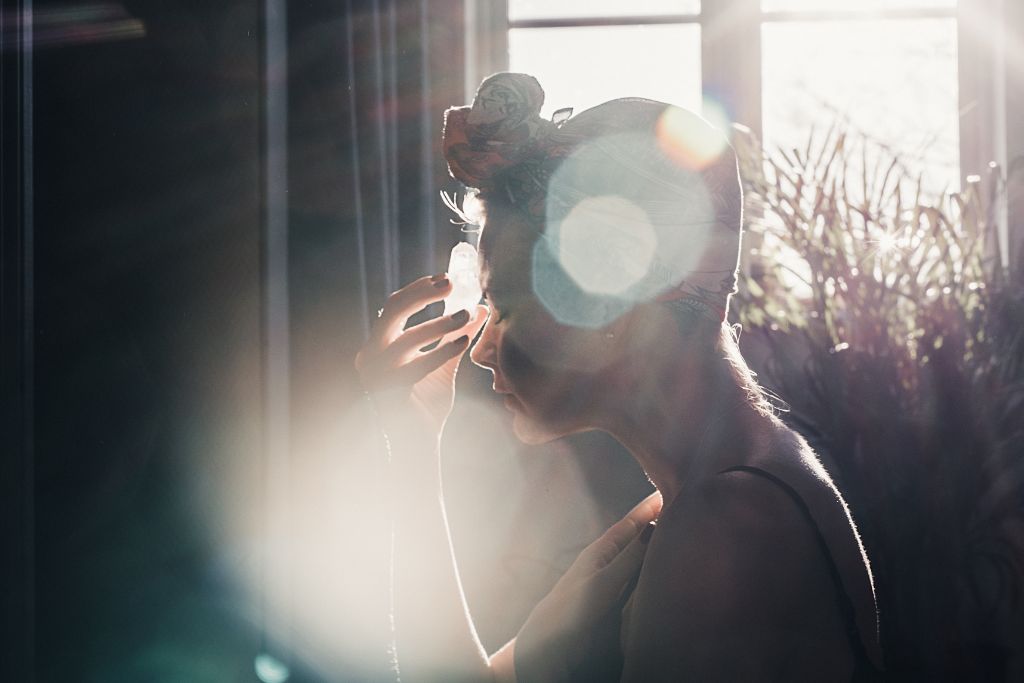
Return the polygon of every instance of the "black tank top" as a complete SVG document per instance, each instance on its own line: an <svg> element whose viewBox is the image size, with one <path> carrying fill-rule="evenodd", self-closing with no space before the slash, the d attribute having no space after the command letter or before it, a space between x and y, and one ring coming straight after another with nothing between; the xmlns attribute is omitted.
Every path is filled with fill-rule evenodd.
<svg viewBox="0 0 1024 683"><path fill-rule="evenodd" d="M746 464L729 467L720 472L742 471L771 481L791 498L814 533L829 570L855 662L851 683L873 683L886 680L878 636L878 618L870 567L851 518L841 495L816 458L805 450L802 458L787 458L767 456L753 460L754 464ZM616 666L609 667L607 680L617 680L622 662L620 649ZM624 595L624 603L635 586L635 579Z"/></svg>
<svg viewBox="0 0 1024 683"><path fill-rule="evenodd" d="M873 683L886 680L881 670L881 655L877 640L877 626L868 633L864 633L863 619L858 619L857 610L847 588L847 584L856 578L852 577L845 581L835 558L812 509L796 489L774 473L760 467L748 465L741 465L724 469L721 473L737 471L746 472L766 479L774 483L792 499L814 532L818 544L827 563L836 593L838 604L845 622L848 639L855 658L855 666L850 683ZM851 523L851 541L857 542L854 530ZM869 577L866 564L861 579ZM842 508L837 499L833 504L838 509ZM875 651L869 656L869 648Z"/></svg>

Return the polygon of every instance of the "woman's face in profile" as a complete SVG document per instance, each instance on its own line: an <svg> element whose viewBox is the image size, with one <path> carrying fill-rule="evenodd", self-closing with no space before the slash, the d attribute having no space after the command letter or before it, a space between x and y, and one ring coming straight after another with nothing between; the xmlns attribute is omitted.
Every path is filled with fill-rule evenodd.
<svg viewBox="0 0 1024 683"><path fill-rule="evenodd" d="M614 347L605 330L589 330L561 324L549 312L533 292L531 267L536 231L527 221L506 209L489 213L480 241L481 286L490 309L490 317L470 354L472 362L494 373L494 390L505 395L505 405L513 414L513 428L518 438L527 443L541 443L569 434L594 428L592 419L598 402L614 398L615 388L608 370L614 360Z"/></svg>

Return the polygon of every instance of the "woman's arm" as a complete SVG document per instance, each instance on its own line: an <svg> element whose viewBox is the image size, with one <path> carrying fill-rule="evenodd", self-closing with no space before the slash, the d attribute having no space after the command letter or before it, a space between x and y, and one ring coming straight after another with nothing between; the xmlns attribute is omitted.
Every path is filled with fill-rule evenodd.
<svg viewBox="0 0 1024 683"><path fill-rule="evenodd" d="M656 492L643 500L583 551L549 593L532 611L517 637L488 658L478 640L462 591L448 532L438 467L429 472L406 466L403 475L415 478L407 490L426 493L425 481L432 480L436 497L418 493L395 496L394 611L397 655L403 681L425 680L515 682L518 663L521 678L553 682L581 679L581 671L602 672L606 661L619 662L620 615L630 587L641 568L652 526L661 509L661 496ZM407 444L393 453L393 464L416 450Z"/></svg>
<svg viewBox="0 0 1024 683"><path fill-rule="evenodd" d="M461 585L451 543L441 488L437 444L424 446L392 441L392 468L396 490L390 502L394 522L393 569L393 621L397 659L403 681L513 681L510 647L504 649L490 661L477 636Z"/></svg>
<svg viewBox="0 0 1024 683"><path fill-rule="evenodd" d="M493 679L491 667L478 639L463 596L451 547L441 490L439 443L445 422L453 407L456 372L469 342L485 322L486 307L430 320L406 329L409 317L448 294L452 286L444 275L420 278L390 295L368 339L354 361L362 382L370 394L388 442L391 493L380 516L389 519L392 536L391 595L395 655L404 681L437 680L488 682Z"/></svg>

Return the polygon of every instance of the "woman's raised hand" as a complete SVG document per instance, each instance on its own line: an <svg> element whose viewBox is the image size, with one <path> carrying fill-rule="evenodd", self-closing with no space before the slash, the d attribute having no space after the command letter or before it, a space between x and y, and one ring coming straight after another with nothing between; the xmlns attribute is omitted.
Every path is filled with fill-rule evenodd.
<svg viewBox="0 0 1024 683"><path fill-rule="evenodd" d="M385 429L393 443L396 439L433 444L439 439L446 420L453 407L456 373L463 354L486 320L488 309L480 304L472 311L458 311L452 315L435 318L406 329L409 318L430 304L443 299L451 290L452 285L445 274L417 279L390 295L365 344L356 355L355 365L363 385L371 394ZM440 342L433 349L422 350L435 342Z"/></svg>
<svg viewBox="0 0 1024 683"><path fill-rule="evenodd" d="M655 492L636 505L629 513L581 552L576 560L550 592L533 610L516 637L514 645L515 674L519 683L595 680L618 679L615 667L621 665L620 635L621 611L631 592L642 566L648 540L653 529L652 522L659 516L662 506L661 493Z"/></svg>

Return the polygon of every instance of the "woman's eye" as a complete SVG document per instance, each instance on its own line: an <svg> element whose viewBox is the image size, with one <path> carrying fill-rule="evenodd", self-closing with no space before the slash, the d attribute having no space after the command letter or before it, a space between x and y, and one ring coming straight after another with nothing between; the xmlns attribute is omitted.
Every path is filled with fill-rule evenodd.
<svg viewBox="0 0 1024 683"><path fill-rule="evenodd" d="M494 300L485 296L485 300L491 311L491 315L492 321L496 324L506 320L510 314L510 311L508 306L496 304Z"/></svg>

